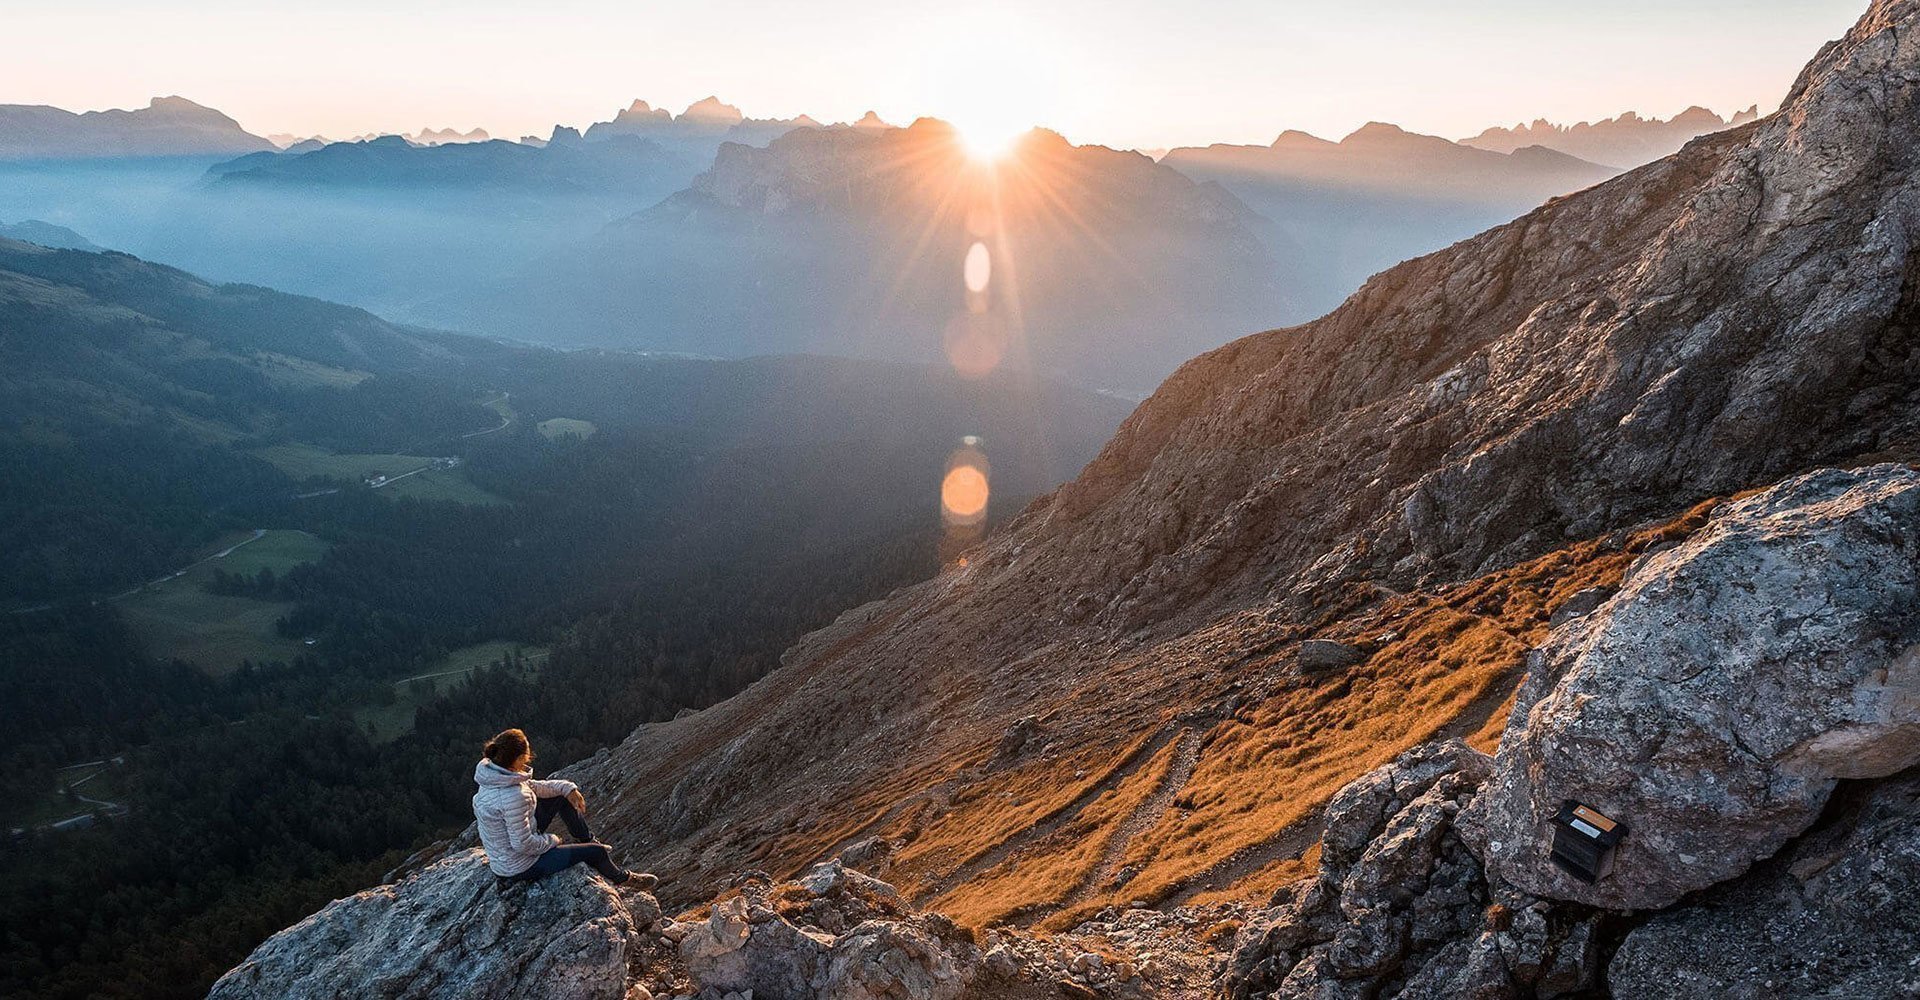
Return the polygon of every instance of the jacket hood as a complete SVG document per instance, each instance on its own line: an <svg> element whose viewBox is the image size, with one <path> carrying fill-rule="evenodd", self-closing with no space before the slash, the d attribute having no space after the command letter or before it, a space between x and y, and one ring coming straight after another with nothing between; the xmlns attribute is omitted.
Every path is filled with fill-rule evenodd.
<svg viewBox="0 0 1920 1000"><path fill-rule="evenodd" d="M507 787L528 781L531 776L506 769L484 758L476 764L474 779L479 786L486 787Z"/></svg>

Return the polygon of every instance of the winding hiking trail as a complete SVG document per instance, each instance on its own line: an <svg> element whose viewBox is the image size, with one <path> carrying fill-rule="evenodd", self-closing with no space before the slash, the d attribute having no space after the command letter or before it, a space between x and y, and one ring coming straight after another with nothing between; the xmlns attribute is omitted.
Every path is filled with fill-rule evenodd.
<svg viewBox="0 0 1920 1000"><path fill-rule="evenodd" d="M932 880L913 894L914 905L921 906L1003 863L1025 848L1044 841L1097 800L1132 776L1155 757L1167 744L1189 730L1169 725L1119 759L1112 768L1065 804L1039 817L1032 823L985 849L963 860L949 872Z"/></svg>
<svg viewBox="0 0 1920 1000"><path fill-rule="evenodd" d="M1190 779L1198 763L1205 740L1205 730L1188 726L1180 731L1174 755L1166 773L1150 796L1123 820L1107 841L1099 861L1069 891L1063 900L1049 909L1049 913L1083 903L1099 893L1117 890L1130 880L1132 873L1123 873L1122 866L1132 842L1162 820Z"/></svg>

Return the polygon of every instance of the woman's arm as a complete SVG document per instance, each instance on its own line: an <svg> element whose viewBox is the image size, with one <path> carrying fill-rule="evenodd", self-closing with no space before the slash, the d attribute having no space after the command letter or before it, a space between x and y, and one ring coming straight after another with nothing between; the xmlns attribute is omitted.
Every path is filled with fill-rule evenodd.
<svg viewBox="0 0 1920 1000"><path fill-rule="evenodd" d="M577 785L570 781L562 779L529 779L524 783L532 789L537 798L548 798L569 795L577 790Z"/></svg>
<svg viewBox="0 0 1920 1000"><path fill-rule="evenodd" d="M510 809L503 817L510 849L519 854L529 853L541 841L546 841L549 847L556 846L561 842L557 834L542 834L534 826L532 801L523 795L517 799L517 808Z"/></svg>

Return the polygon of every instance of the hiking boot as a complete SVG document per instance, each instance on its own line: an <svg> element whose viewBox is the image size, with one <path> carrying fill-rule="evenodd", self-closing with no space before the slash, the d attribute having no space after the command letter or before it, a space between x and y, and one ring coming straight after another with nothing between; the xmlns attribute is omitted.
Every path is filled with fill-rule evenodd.
<svg viewBox="0 0 1920 1000"><path fill-rule="evenodd" d="M659 880L654 874L634 871L629 871L627 880L620 885L620 889L643 892L649 891L656 887Z"/></svg>

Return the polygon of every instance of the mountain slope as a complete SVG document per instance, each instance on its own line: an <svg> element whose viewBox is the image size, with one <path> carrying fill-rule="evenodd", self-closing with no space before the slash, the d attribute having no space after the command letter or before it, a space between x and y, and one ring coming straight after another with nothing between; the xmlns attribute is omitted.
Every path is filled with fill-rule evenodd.
<svg viewBox="0 0 1920 1000"><path fill-rule="evenodd" d="M15 223L0 223L0 238L38 244L47 248L98 251L103 249L81 235L68 228L32 219L28 219Z"/></svg>
<svg viewBox="0 0 1920 1000"><path fill-rule="evenodd" d="M5 390L0 416L12 429L28 423L50 428L157 423L207 442L272 431L286 417L286 399L308 390L354 386L376 374L392 376L448 369L457 356L489 351L485 342L399 327L357 309L246 285L214 285L184 272L119 253L63 250L0 238L0 353L8 360L0 381ZM451 416L463 428L478 419L461 406ZM377 408L357 410L357 422L373 427ZM345 404L326 422L339 423L353 407Z"/></svg>
<svg viewBox="0 0 1920 1000"><path fill-rule="evenodd" d="M294 443L384 453L399 444L450 436L490 423L496 415L477 405L478 390L450 378L460 361L489 356L493 344L397 327L360 310L249 286L216 286L180 271L116 253L92 253L0 239L0 515L0 543L10 555L0 575L0 602L33 604L120 588L178 567L242 516L258 517L295 491L294 481L239 444Z"/></svg>
<svg viewBox="0 0 1920 1000"><path fill-rule="evenodd" d="M1189 362L1141 406L1085 472L933 581L852 613L789 651L784 669L732 700L691 718L645 728L578 771L600 802L600 827L690 894L743 867L791 872L860 836L899 840L893 876L911 896L971 921L1065 919L1106 902L1179 900L1209 889L1261 892L1313 838L1310 818L1336 787L1418 741L1476 730L1496 712L1551 612L1579 590L1616 581L1635 554L1697 530L1696 501L1766 484L1804 467L1912 451L1920 430L1920 296L1913 259L1920 192L1912 180L1920 132L1920 1L1878 0L1845 40L1822 49L1775 116L1696 142L1677 154L1377 277L1332 315L1301 327L1255 335ZM1300 639L1345 639L1345 673Z"/></svg>

